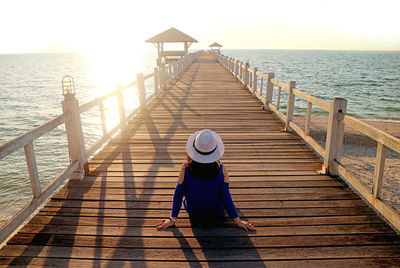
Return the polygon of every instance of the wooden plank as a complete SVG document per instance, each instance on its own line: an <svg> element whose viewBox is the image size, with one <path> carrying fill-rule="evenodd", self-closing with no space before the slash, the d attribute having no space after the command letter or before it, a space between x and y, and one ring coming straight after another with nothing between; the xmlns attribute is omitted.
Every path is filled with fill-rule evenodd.
<svg viewBox="0 0 400 268"><path fill-rule="evenodd" d="M66 267L92 267L96 266L107 267L126 267L149 268L158 268L166 265L177 268L198 266L201 267L207 267L211 266L217 268L231 267L235 268L248 267L258 267L280 268L303 267L316 268L325 267L329 268L346 267L362 268L367 267L394 267L400 262L400 258L358 258L330 259L317 259L297 260L259 261L223 261L219 262L197 261L168 261L167 263L162 261L147 261L117 260L95 259L75 259L24 257L2 257L0 260L0 265L14 265L25 266L29 265L34 266L48 266L55 267L59 266Z"/></svg>
<svg viewBox="0 0 400 268"><path fill-rule="evenodd" d="M256 209L241 209L238 213L240 217L287 217L314 216L321 217L325 216L366 215L374 215L375 213L368 207L353 207L349 208L294 208ZM126 217L133 218L137 217L141 218L145 217L158 218L169 218L171 210L131 209L114 209L92 208L62 208L46 207L39 211L37 215L46 215L48 216L53 215L76 216L91 216L102 215L108 217ZM186 211L182 210L180 218L188 218Z"/></svg>
<svg viewBox="0 0 400 268"><path fill-rule="evenodd" d="M166 260L174 260L185 261L189 260L196 261L202 260L215 261L231 261L233 256L237 261L264 260L285 260L331 258L363 258L368 257L372 258L387 257L398 257L398 246L347 246L345 247L319 247L297 248L258 248L257 250L252 248L242 249L217 249L213 248L197 249L139 249L131 248L127 249L123 248L101 248L101 259L126 260L143 260L143 255L148 260L156 261L161 259ZM39 246L9 245L5 250L0 252L0 256L8 256L6 257L19 256L46 257L50 253L57 258L89 258L96 255L97 251L97 247L87 247L83 248L75 247L57 247Z"/></svg>
<svg viewBox="0 0 400 268"><path fill-rule="evenodd" d="M164 201L113 201L107 200L106 202L100 201L93 201L71 200L64 201L60 200L54 200L47 203L45 207L80 208L94 208L101 207L104 209L137 209L172 210L172 202ZM235 200L235 205L237 209L259 209L280 208L284 209L291 208L296 208L300 207L305 208L319 207L317 208L326 207L324 208L333 207L365 207L365 203L359 199L357 200L340 200L306 201L289 200L285 201L253 201L251 202Z"/></svg>
<svg viewBox="0 0 400 268"><path fill-rule="evenodd" d="M84 216L77 217L63 216L54 216L38 215L29 221L29 224L38 225L46 225L93 226L119 226L142 227L153 227L161 221L157 218L130 218L112 217L94 216L90 217ZM354 215L352 216L336 216L314 217L292 217L270 218L249 218L254 225L258 227L263 226L267 227L272 226L294 226L305 225L309 226L314 225L326 225L349 224L382 224L383 222L377 215ZM190 221L186 218L179 218L179 227L190 227ZM224 221L220 226L234 226L233 221ZM399 241L398 236L396 241Z"/></svg>
<svg viewBox="0 0 400 268"><path fill-rule="evenodd" d="M358 199L359 197L355 194L351 192L344 192L332 191L325 193L283 193L249 194L238 194L232 193L232 197L234 201L251 201L256 200L261 201L272 200L270 201L279 200L339 200ZM121 191L117 194L108 193L108 191L86 192L81 191L79 192L75 191L61 191L53 196L53 200L60 199L85 200L109 200L146 201L170 201L173 196L152 193L148 194L120 194Z"/></svg>
<svg viewBox="0 0 400 268"><path fill-rule="evenodd" d="M159 231L154 227L149 227L111 226L83 226L39 225L27 225L22 228L19 233L23 233L60 234L94 235L98 235L101 227L101 235L106 236L117 236L164 237L169 237L173 238L177 236L190 237L218 237L220 238L231 237L256 236L254 237L269 236L311 235L315 235L354 234L384 233L395 234L387 224L370 224L372 225L360 224L345 225L316 225L311 228L308 226L275 226L257 227L257 232L247 232L236 227L228 227L220 228L216 227L202 228L189 228L181 227L177 228L180 234L174 233L174 229Z"/></svg>

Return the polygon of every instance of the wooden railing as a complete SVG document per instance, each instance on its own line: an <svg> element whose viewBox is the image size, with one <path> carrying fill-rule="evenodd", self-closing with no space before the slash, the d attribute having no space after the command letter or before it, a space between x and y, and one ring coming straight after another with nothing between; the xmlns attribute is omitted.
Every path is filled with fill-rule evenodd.
<svg viewBox="0 0 400 268"><path fill-rule="evenodd" d="M284 131L293 130L311 146L323 159L323 164L319 173L335 175L339 175L369 203L378 212L400 232L400 215L381 199L382 184L387 147L400 154L400 139L386 133L353 117L346 115L347 100L342 98L336 98L329 104L319 99L305 93L296 88L296 81L290 81L286 84L274 78L274 73L263 74L257 71L257 67L251 69L248 62L244 64L234 59L212 51L215 58L239 80L245 88L251 91L263 104L265 109L271 111L277 115L280 120L285 124ZM377 142L377 151L372 189L372 191L362 184L355 174L348 170L340 161L343 146L344 126L348 125ZM329 112L327 132L325 147L321 146L317 141L310 136L310 130L311 114L313 105ZM295 105L295 96L306 101L307 105L304 130L299 126L293 122L293 117ZM280 112L281 95L282 89L288 92L286 113ZM273 105L272 100L275 86L277 87L276 98L276 105Z"/></svg>
<svg viewBox="0 0 400 268"><path fill-rule="evenodd" d="M147 103L164 89L192 64L195 59L202 53L200 52L192 53L181 59L159 68L154 68L154 72L145 76L141 73L137 74L136 80L125 86L120 85L113 91L80 106L74 94L66 94L62 103L63 109L63 113L47 122L23 134L0 145L0 160L19 149L24 147L31 185L33 197L31 201L27 204L10 220L0 229L0 244L8 238L27 219L52 195L57 188L69 178L77 178L82 179L88 171L88 167L87 160L119 130L124 128L127 124L128 119L135 115L140 110L146 108ZM53 130L64 123L65 125L68 142L70 165L67 167L48 184L45 188L41 188L33 143L37 139L43 135ZM103 136L94 144L90 148L86 149L83 137L81 118L82 113L97 106L99 107ZM104 101L114 97L118 99L119 123L112 130L107 130L106 125L106 119L104 107ZM126 115L123 92L136 85L139 97L140 106L128 115ZM146 97L145 86L145 80L154 78L154 93Z"/></svg>

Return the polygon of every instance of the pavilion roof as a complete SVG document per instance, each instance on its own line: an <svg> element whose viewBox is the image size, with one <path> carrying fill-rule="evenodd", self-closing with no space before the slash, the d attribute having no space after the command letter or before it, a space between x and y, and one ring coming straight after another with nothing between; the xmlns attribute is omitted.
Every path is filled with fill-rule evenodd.
<svg viewBox="0 0 400 268"><path fill-rule="evenodd" d="M169 29L146 40L145 42L156 43L175 42L198 42L197 40L182 32L173 27Z"/></svg>
<svg viewBox="0 0 400 268"><path fill-rule="evenodd" d="M214 44L209 45L209 47L224 47L222 45L216 42L212 43Z"/></svg>

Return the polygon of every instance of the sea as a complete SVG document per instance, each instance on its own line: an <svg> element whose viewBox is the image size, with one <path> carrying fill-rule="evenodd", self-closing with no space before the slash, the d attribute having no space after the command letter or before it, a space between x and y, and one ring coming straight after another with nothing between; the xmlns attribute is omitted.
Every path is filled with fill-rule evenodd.
<svg viewBox="0 0 400 268"><path fill-rule="evenodd" d="M63 99L61 81L63 76L70 75L74 78L77 98L80 105L115 89L118 82L123 85L136 80L136 73L148 74L152 72L156 61L156 51L148 51L140 54L122 55L89 55L77 53L8 54L0 55L0 144L20 135L62 113L61 103ZM221 51L225 55L244 62L248 60L251 68L256 67L263 73L274 72L277 79L286 83L291 80L296 81L296 88L327 102L337 97L348 99L347 113L357 118L363 119L400 120L400 51L337 51L315 50L234 50L226 49ZM32 198L30 183L23 148L0 160L0 226L8 220ZM34 142L41 184L43 188L69 164L65 128L60 126ZM96 141L102 134L98 109L92 109L82 115L85 142L88 147ZM118 116L116 100L112 99L105 104L108 130L116 124L115 120ZM133 88L131 92L124 93L133 100L124 102L128 111L133 111L138 104L137 90ZM306 103L296 99L296 115L305 114ZM328 116L325 111L313 107L313 116ZM152 93L152 82L148 81L146 85L147 95ZM285 95L283 95L281 109L285 109Z"/></svg>

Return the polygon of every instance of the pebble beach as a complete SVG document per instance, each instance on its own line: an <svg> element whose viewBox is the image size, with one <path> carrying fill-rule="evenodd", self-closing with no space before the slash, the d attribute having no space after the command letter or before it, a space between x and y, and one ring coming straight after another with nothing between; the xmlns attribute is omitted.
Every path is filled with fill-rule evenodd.
<svg viewBox="0 0 400 268"><path fill-rule="evenodd" d="M340 162L353 173L357 175L363 184L372 190L372 183L374 174L377 144L375 141L349 126L345 126L344 142L342 155ZM382 199L389 204L394 209L400 213L400 198L399 194L400 190L400 154L388 148L386 158L382 194ZM366 123L395 137L400 138L400 121L388 120L362 120ZM311 130L310 135L322 145L326 144L325 143L328 118L313 117L311 121ZM305 117L295 117L294 121L304 129Z"/></svg>

